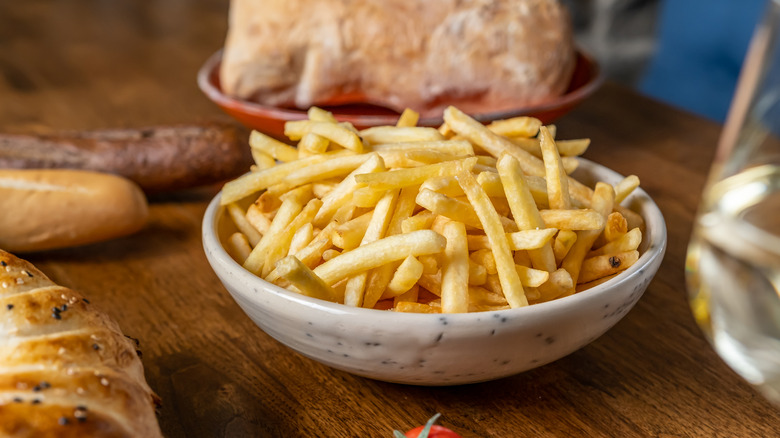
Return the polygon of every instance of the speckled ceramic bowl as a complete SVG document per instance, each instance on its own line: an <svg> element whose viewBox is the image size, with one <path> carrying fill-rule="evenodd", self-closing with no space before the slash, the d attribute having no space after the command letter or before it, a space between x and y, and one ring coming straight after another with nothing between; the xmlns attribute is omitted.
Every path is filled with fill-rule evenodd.
<svg viewBox="0 0 780 438"><path fill-rule="evenodd" d="M349 307L303 296L268 283L245 270L228 255L220 242L232 231L230 222L219 204L219 194L209 205L203 223L203 242L206 255L214 270L232 296L249 317L265 332L302 355L332 367L359 375L385 381L419 385L454 385L491 380L515 374L552 362L573 352L593 341L617 323L638 301L659 268L666 246L666 229L661 212L644 191L638 190L624 202L644 217L646 226L639 262L613 279L582 293L549 302L516 309L466 314L409 314ZM583 159L577 177L592 186L596 180L614 183L622 179L619 174Z"/></svg>

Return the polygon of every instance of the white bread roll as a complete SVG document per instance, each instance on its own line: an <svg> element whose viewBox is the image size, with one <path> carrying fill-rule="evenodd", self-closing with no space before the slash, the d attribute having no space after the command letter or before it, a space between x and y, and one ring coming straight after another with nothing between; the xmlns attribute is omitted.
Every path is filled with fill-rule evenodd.
<svg viewBox="0 0 780 438"><path fill-rule="evenodd" d="M148 214L148 206L145 196L137 185L122 177L101 173L76 170L51 169L45 170L3 170L0 175L0 248L15 252L28 252L82 245L115 238L135 232L145 224Z"/></svg>

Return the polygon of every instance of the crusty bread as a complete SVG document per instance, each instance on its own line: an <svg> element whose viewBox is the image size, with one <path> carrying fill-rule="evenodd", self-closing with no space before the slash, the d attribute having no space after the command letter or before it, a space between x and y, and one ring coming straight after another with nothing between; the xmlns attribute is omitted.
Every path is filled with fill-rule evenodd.
<svg viewBox="0 0 780 438"><path fill-rule="evenodd" d="M137 185L122 177L101 173L76 170L17 170L1 169L0 175L0 248L16 252L25 252L52 249L87 244L122 236L139 230L146 221L148 210L146 198Z"/></svg>
<svg viewBox="0 0 780 438"><path fill-rule="evenodd" d="M162 437L154 410L157 398L144 380L143 367L133 341L123 335L117 323L77 292L55 284L30 263L0 249L0 437Z"/></svg>
<svg viewBox="0 0 780 438"><path fill-rule="evenodd" d="M567 13L557 0L366 0L232 0L229 27L221 68L221 85L226 94L271 105L306 107L359 100L370 101L399 111L408 106L424 115L437 115L447 105L454 105L469 113L500 111L541 102L564 92L571 78L575 61L570 20Z"/></svg>

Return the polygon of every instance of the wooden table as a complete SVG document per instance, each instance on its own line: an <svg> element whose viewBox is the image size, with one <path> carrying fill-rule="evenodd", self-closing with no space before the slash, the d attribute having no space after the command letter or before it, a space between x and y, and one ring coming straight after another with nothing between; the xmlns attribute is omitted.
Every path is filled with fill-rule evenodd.
<svg viewBox="0 0 780 438"><path fill-rule="evenodd" d="M724 365L695 326L686 303L683 264L693 216L720 127L640 96L627 89L608 83L596 95L558 122L561 136L592 138L587 157L625 174L636 174L664 213L669 231L669 247L661 269L636 307L612 330L588 346L552 364L500 381L457 387L412 387L367 380L325 367L290 351L257 328L238 308L209 267L201 247L200 224L207 202L219 188L209 187L151 199L151 220L144 230L131 237L75 249L35 254L27 257L57 281L77 289L108 309L128 334L141 339L148 382L164 400L159 423L168 437L317 436L391 436L392 429L408 429L441 411L441 422L467 437L572 436L778 436L780 413ZM227 118L196 88L195 75L201 63L222 44L226 28L227 1L39 0L22 2L0 1L0 129L6 132L38 132L63 129L126 127Z"/></svg>

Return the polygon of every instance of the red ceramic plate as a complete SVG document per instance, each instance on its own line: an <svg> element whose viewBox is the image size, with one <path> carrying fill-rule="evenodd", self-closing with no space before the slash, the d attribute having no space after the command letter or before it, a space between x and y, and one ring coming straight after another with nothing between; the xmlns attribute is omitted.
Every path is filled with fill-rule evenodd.
<svg viewBox="0 0 780 438"><path fill-rule="evenodd" d="M300 120L308 118L305 110L269 106L254 102L234 98L222 93L219 76L222 51L218 51L207 60L198 73L198 84L201 90L224 111L250 129L255 129L279 138L283 138L284 122L292 120ZM561 96L544 103L528 107L522 107L512 110L493 113L471 114L478 120L485 122L517 116L534 116L546 123L550 123L566 113L595 91L601 84L603 80L597 61L578 50L576 66L568 90ZM346 104L322 108L331 111L338 120L350 122L358 129L382 125L395 125L399 114L393 110L369 104ZM420 119L419 126L438 126L443 122L441 118Z"/></svg>

